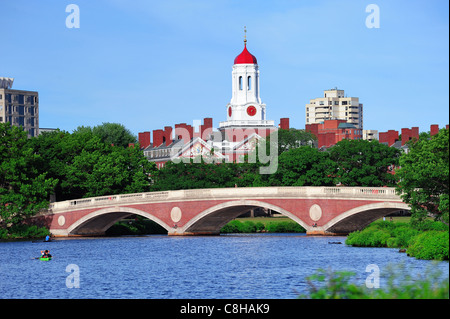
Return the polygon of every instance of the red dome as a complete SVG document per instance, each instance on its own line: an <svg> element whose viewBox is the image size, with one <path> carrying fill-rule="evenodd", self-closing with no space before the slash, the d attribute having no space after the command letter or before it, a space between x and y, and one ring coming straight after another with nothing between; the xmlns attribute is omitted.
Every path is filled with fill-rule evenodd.
<svg viewBox="0 0 450 319"><path fill-rule="evenodd" d="M256 57L251 54L247 49L245 43L244 50L235 58L234 63L235 64L257 64L257 60Z"/></svg>

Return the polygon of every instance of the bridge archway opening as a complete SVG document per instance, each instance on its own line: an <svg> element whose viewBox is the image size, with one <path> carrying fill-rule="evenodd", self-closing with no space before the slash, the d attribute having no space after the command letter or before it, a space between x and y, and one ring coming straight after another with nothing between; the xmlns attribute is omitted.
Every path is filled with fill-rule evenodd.
<svg viewBox="0 0 450 319"><path fill-rule="evenodd" d="M307 224L293 214L277 206L263 202L251 200L241 200L239 201L232 201L220 204L207 209L199 214L187 223L181 230L185 234L199 235L203 234L205 235L209 234L216 235L220 234L220 229L232 220L253 209L261 208L270 210L281 214L293 220L302 226L303 228L308 229Z"/></svg>
<svg viewBox="0 0 450 319"><path fill-rule="evenodd" d="M406 204L402 203L384 203L364 205L348 211L340 215L329 222L323 227L328 233L345 235L357 230L361 230L368 226L371 223L383 217L399 211L411 210Z"/></svg>
<svg viewBox="0 0 450 319"><path fill-rule="evenodd" d="M107 208L96 211L85 216L68 228L68 235L71 236L78 235L91 236L104 235L107 230L119 221L132 216L138 215L151 220L163 228L168 232L170 228L169 226L154 216L143 211L131 208L124 208L120 207L118 208Z"/></svg>

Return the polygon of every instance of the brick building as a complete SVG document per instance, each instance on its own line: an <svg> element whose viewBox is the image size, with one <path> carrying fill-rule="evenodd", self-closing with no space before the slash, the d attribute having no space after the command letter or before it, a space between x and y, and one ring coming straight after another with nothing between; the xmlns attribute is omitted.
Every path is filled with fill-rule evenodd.
<svg viewBox="0 0 450 319"><path fill-rule="evenodd" d="M362 130L353 124L348 123L346 120L326 120L322 123L306 124L305 126L305 130L312 133L317 137L318 141L318 148L328 148L334 145L340 141L344 139L350 139L354 140L358 139L362 139Z"/></svg>

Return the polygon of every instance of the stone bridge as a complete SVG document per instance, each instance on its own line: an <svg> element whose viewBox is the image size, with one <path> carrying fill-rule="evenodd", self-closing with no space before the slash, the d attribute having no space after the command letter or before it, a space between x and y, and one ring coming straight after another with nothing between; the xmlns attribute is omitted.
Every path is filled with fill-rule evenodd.
<svg viewBox="0 0 450 319"><path fill-rule="evenodd" d="M227 188L183 190L116 195L79 199L52 203L48 211L40 213L37 217L43 220L54 236L95 236L104 234L106 230L119 220L135 214L140 215L154 221L166 229L169 235L216 235L226 223L244 213L258 207L272 210L287 216L304 227L309 235L340 235L361 229L373 221L396 211L410 209L395 192L395 188L337 187L257 187L253 188Z"/></svg>

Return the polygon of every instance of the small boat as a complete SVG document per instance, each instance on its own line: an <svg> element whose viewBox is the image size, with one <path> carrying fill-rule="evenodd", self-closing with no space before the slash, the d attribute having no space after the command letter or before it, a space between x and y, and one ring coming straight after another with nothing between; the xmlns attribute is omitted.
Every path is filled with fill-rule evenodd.
<svg viewBox="0 0 450 319"><path fill-rule="evenodd" d="M39 257L39 260L44 261L49 261L53 258L51 257Z"/></svg>

